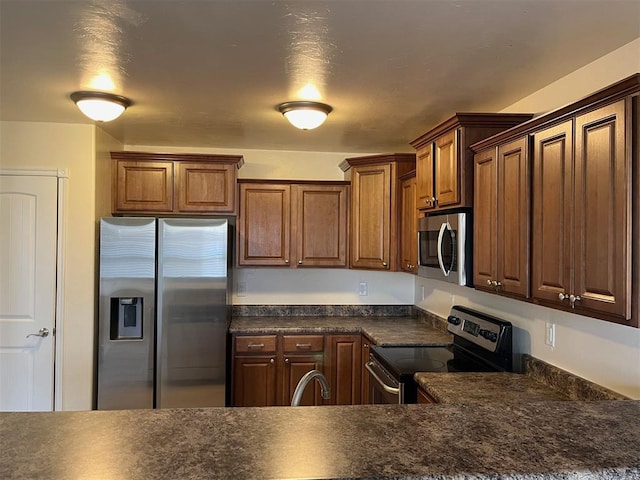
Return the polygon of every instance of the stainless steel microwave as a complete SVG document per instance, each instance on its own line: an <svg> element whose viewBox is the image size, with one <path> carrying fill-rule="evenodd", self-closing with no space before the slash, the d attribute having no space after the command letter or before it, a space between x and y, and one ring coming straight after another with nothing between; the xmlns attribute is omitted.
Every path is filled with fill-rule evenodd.
<svg viewBox="0 0 640 480"><path fill-rule="evenodd" d="M445 213L434 213L419 219L418 228L418 257L419 261L418 276L440 280L460 285L472 286L472 234L473 228L470 211L465 212Z"/></svg>

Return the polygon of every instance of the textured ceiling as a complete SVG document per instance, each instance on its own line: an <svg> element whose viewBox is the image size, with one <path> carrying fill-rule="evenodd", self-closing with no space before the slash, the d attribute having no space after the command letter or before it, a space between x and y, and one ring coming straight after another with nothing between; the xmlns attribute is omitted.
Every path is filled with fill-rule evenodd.
<svg viewBox="0 0 640 480"><path fill-rule="evenodd" d="M103 127L127 145L154 145L356 152L411 151L408 142L457 111L496 111L640 36L640 1L634 0L365 0L302 1L218 0L94 0L68 1L0 0L0 116L1 120L89 123L68 98L74 90L95 89L111 91L131 98L135 104L119 119ZM325 124L314 131L300 131L291 127L274 107L281 102L314 97L335 107Z"/></svg>

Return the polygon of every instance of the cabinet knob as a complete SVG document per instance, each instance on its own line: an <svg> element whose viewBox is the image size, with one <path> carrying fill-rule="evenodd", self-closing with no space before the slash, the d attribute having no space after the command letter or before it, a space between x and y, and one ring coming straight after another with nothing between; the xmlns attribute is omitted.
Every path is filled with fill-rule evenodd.
<svg viewBox="0 0 640 480"><path fill-rule="evenodd" d="M493 286L493 284L492 280L488 279L487 281L487 285L489 286Z"/></svg>
<svg viewBox="0 0 640 480"><path fill-rule="evenodd" d="M289 363L289 359L287 358L286 357L284 361L286 362L284 363Z"/></svg>
<svg viewBox="0 0 640 480"><path fill-rule="evenodd" d="M387 262L383 262L382 265L384 267L388 266L387 265Z"/></svg>
<svg viewBox="0 0 640 480"><path fill-rule="evenodd" d="M287 264L289 263L289 260L287 259L286 258L284 262Z"/></svg>
<svg viewBox="0 0 640 480"><path fill-rule="evenodd" d="M270 360L271 365L272 364L276 363L275 362L275 361L272 357Z"/></svg>
<svg viewBox="0 0 640 480"><path fill-rule="evenodd" d="M580 296L576 296L572 294L569 297L570 302L572 310L574 307L575 309L575 303L576 301L580 301L582 300Z"/></svg>
<svg viewBox="0 0 640 480"><path fill-rule="evenodd" d="M303 263L302 260L298 260L298 264L302 265L301 264Z"/></svg>
<svg viewBox="0 0 640 480"><path fill-rule="evenodd" d="M559 300L562 301L566 299L569 299L569 295L567 295L563 293L559 293L558 296Z"/></svg>
<svg viewBox="0 0 640 480"><path fill-rule="evenodd" d="M437 201L436 197L432 197L431 202L432 205L435 206L437 202Z"/></svg>

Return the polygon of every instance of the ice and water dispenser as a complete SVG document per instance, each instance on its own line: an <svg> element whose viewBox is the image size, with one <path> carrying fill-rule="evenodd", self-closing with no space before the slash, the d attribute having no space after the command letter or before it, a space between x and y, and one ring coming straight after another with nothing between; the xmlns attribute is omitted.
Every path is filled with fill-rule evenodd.
<svg viewBox="0 0 640 480"><path fill-rule="evenodd" d="M116 297L111 299L110 340L120 340L143 339L142 326L143 318L143 297Z"/></svg>

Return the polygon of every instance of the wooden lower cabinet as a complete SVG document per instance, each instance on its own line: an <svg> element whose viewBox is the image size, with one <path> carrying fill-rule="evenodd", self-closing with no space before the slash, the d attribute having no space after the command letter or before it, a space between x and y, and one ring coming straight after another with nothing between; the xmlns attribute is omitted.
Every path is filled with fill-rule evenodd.
<svg viewBox="0 0 640 480"><path fill-rule="evenodd" d="M327 345L325 351L326 370L325 374L331 387L331 399L325 400L325 404L336 405L357 405L361 403L362 347L361 335L327 335Z"/></svg>
<svg viewBox="0 0 640 480"><path fill-rule="evenodd" d="M233 342L232 379L232 406L265 406L290 405L295 388L303 375L314 369L323 372L329 382L331 390L331 398L323 401L319 383L315 380L308 384L300 405L352 405L361 403L363 342L360 334L338 335L328 335L234 335Z"/></svg>
<svg viewBox="0 0 640 480"><path fill-rule="evenodd" d="M285 356L282 372L283 390L282 405L290 405L296 387L301 378L307 373L312 370L318 370L323 371L323 366L324 354L321 352L308 355L289 355ZM319 383L314 379L306 388L299 406L310 406L322 404L321 389Z"/></svg>
<svg viewBox="0 0 640 480"><path fill-rule="evenodd" d="M275 362L277 357L273 355L236 356L234 359L233 370L233 404L236 406L272 406L277 404L277 390L276 383L277 375Z"/></svg>

